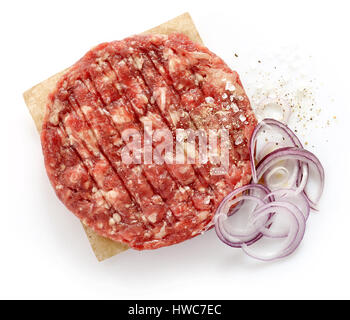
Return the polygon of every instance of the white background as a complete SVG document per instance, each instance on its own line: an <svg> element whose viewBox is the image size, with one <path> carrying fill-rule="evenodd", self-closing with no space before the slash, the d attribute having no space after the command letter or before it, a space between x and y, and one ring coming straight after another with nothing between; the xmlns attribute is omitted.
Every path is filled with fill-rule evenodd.
<svg viewBox="0 0 350 320"><path fill-rule="evenodd" d="M110 298L121 299L152 298L265 299L350 298L350 249L349 126L350 58L349 35L350 30L348 1L180 1L60 1L2 1L0 5L0 80L1 104L0 125L2 146L0 160L1 180L0 191L0 298ZM72 64L91 47L101 42L118 39L143 31L168 20L186 11L190 12L206 45L223 58L234 68L233 53L255 48L262 43L266 48L271 44L297 44L311 52L328 97L332 96L333 103L321 105L327 112L338 117L328 128L314 132L309 138L315 146L313 150L323 162L327 176L326 187L319 214L313 214L309 221L304 241L296 253L286 259L271 263L257 262L222 244L213 231L179 245L148 252L128 251L102 263L97 263L79 221L57 200L46 176L38 133L22 99L22 93L30 87Z"/></svg>

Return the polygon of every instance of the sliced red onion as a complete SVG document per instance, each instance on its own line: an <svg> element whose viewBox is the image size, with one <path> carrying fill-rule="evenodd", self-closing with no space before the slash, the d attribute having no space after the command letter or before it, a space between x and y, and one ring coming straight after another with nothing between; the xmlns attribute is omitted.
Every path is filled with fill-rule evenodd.
<svg viewBox="0 0 350 320"><path fill-rule="evenodd" d="M308 219L310 212L310 205L308 200L304 194L302 193L297 193L295 189L279 189L274 191L273 191L269 194L262 200L266 200L272 197L273 197L278 201L288 202L293 204L296 205L303 214L306 221Z"/></svg>
<svg viewBox="0 0 350 320"><path fill-rule="evenodd" d="M257 139L261 131L265 128L273 128L279 131L285 140L284 145L288 144L293 147L303 148L302 144L296 135L287 126L280 122L276 120L272 119L265 119L259 123L256 127L251 137L250 144L250 159L252 166L252 178L254 183L258 183L257 175L256 171L255 158Z"/></svg>
<svg viewBox="0 0 350 320"><path fill-rule="evenodd" d="M310 196L305 190L307 183L306 181L303 189L310 202L311 206L315 206L319 200L322 194L324 186L324 170L321 163L315 155L305 149L301 149L293 147L287 147L276 150L265 157L258 165L256 173L257 179L259 180L267 170L282 160L293 159L297 160L305 164L314 166L319 176L320 182L319 190L318 194L315 199L311 201ZM303 182L299 184L301 186L305 183Z"/></svg>
<svg viewBox="0 0 350 320"><path fill-rule="evenodd" d="M256 153L255 158L256 162L258 163L268 154L277 149L281 147L281 146L275 144L277 143L270 141L264 145L258 153ZM286 146L288 145L284 145L282 146Z"/></svg>
<svg viewBox="0 0 350 320"><path fill-rule="evenodd" d="M299 139L290 128L281 122L278 121L274 119L267 118L263 120L256 126L255 130L255 137L254 135L254 131L250 141L254 141L256 139L257 135L261 129L265 126L266 127L273 127L280 131L287 140L285 143L288 143L288 141L293 145L300 148L304 148L300 140Z"/></svg>
<svg viewBox="0 0 350 320"><path fill-rule="evenodd" d="M306 222L311 208L315 208L322 194L324 186L324 170L318 158L310 152L304 149L300 141L290 129L281 122L271 119L264 119L254 130L250 143L250 157L252 169L252 179L255 183L233 190L221 203L214 217L215 229L218 236L223 242L230 246L243 249L245 253L254 258L265 261L269 261L285 257L294 252L300 243L304 235ZM269 143L264 146L257 156L258 164L254 165L255 155L258 134L265 127L272 127L276 129L282 134L284 147L275 148L276 144ZM225 223L229 216L235 215L242 210L246 209L244 205L246 200L252 200L257 204L247 212L249 223L244 230L232 230ZM251 246L263 237L268 238L284 238L283 245L279 251L269 254L260 254ZM308 191L310 184L310 168L315 168L320 182L316 197L312 198ZM286 212L289 222L287 231L281 228L279 216ZM274 182L272 178L279 173L287 177L282 181ZM256 183L261 180L265 185Z"/></svg>
<svg viewBox="0 0 350 320"><path fill-rule="evenodd" d="M287 202L297 207L303 214L306 222L308 218L310 213L310 207L309 203L307 199L303 193L296 193L294 189L281 189L270 192L270 194L265 197L265 200L270 199L268 198L274 197L277 202ZM283 230L276 230L276 216L277 215L273 214L270 219L271 224L273 228L268 228L260 231L264 236L272 238L283 238L288 236L288 233Z"/></svg>
<svg viewBox="0 0 350 320"><path fill-rule="evenodd" d="M218 208L214 217L215 227L216 232L218 236L222 241L230 246L239 248L244 242L248 245L252 244L263 236L257 231L255 226L240 233L235 232L227 230L225 227L224 221L231 215L236 214L241 208L232 212L230 209L233 205L241 203L246 200L251 200L256 201L258 205L262 205L266 202L262 200L260 200L270 193L269 189L262 185L255 184L251 184L236 189L228 195L223 200ZM249 192L249 195L240 195L245 192ZM270 197L266 197L266 201L270 201ZM266 224L266 221L262 222Z"/></svg>
<svg viewBox="0 0 350 320"><path fill-rule="evenodd" d="M234 190L225 197L220 204L216 212L216 213L220 212L223 206L226 205L227 201L229 201L238 195L239 195L245 192L249 192L250 195L258 196L261 198L265 196L271 192L266 186L259 184L250 184L238 188ZM255 193L259 192L260 196Z"/></svg>
<svg viewBox="0 0 350 320"><path fill-rule="evenodd" d="M272 210L276 214L281 213L281 210L288 213L292 219L291 220L291 225L287 236L284 241L284 244L281 249L276 252L269 254L260 254L252 248L247 246L246 244L242 244L241 249L248 255L259 260L266 261L270 261L288 256L294 252L300 243L304 235L306 222L303 213L294 205L290 203L286 202L272 202L264 205L254 212L255 219L253 220L253 224L256 218L260 220L261 216L270 216Z"/></svg>
<svg viewBox="0 0 350 320"><path fill-rule="evenodd" d="M223 241L231 246L239 246L246 242L252 243L253 240L258 238L260 232L259 231L260 227L264 225L267 221L259 221L259 228L251 224L244 230L228 230L224 222L228 219L228 213L231 206L241 201L246 200L253 200L259 206L263 205L265 202L260 199L256 197L250 196L241 196L229 201L225 207L221 210L219 214L215 216L215 227L217 234Z"/></svg>
<svg viewBox="0 0 350 320"><path fill-rule="evenodd" d="M304 163L301 166L299 162L299 172L298 179L296 184L297 188L295 191L298 194L304 191L305 188L309 177L309 168L308 164Z"/></svg>
<svg viewBox="0 0 350 320"><path fill-rule="evenodd" d="M294 188L300 183L299 178L301 181L300 172L300 166L298 161L291 159L283 160L279 162L275 165L266 170L261 179L260 179L269 189L274 190L281 188ZM274 179L278 173L282 174L282 179L278 180Z"/></svg>
<svg viewBox="0 0 350 320"><path fill-rule="evenodd" d="M233 241L235 242L226 239L222 234L220 229L219 228L215 228L216 233L218 237L222 242L231 247L236 248L241 248L243 244L247 244L245 245L249 246L255 243L263 237L263 235L262 233L258 233L255 237L253 237L250 239L243 242L244 241Z"/></svg>
<svg viewBox="0 0 350 320"><path fill-rule="evenodd" d="M281 166L278 166L274 167L270 170L264 175L264 180L267 185L269 185L269 188L273 190L277 188L280 188L286 185L289 179L289 172L285 167ZM276 175L276 174L280 174L280 176L282 171L284 178L284 179L278 182L270 181L273 179L270 179Z"/></svg>

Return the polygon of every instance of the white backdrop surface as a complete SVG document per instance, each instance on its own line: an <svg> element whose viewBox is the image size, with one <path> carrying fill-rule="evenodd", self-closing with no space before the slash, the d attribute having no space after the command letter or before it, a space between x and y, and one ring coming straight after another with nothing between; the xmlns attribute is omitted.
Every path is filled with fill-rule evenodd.
<svg viewBox="0 0 350 320"><path fill-rule="evenodd" d="M2 144L0 162L2 170L0 224L0 298L22 298L173 299L285 299L350 298L350 254L349 167L350 163L349 136L350 49L348 35L350 29L348 1L133 1L22 1L0 2L1 124L0 128ZM290 48L297 46L303 54L312 57L313 71L319 84L316 104L322 111L316 122L312 122L306 136L310 150L319 156L326 170L326 189L320 205L320 212L310 218L302 246L291 256L278 262L264 263L250 259L240 251L224 246L212 231L185 243L155 251L139 252L131 250L98 264L79 222L56 198L45 173L39 137L22 98L22 92L73 63L91 47L101 42L119 39L145 30L162 23L186 11L190 12L205 44L241 74L243 84L252 81L251 60L270 53L270 61L279 46ZM248 94L255 88L249 87ZM233 54L238 52L239 60Z"/></svg>

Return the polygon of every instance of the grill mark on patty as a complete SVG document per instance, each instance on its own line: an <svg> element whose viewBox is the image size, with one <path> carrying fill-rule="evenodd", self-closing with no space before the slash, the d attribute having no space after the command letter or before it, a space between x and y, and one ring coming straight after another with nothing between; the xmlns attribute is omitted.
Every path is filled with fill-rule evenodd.
<svg viewBox="0 0 350 320"><path fill-rule="evenodd" d="M107 106L101 95L96 87L96 84L91 77L90 79L85 79L84 84L89 92L95 95L100 103L98 107L101 111L101 116L105 118L112 127L119 132L119 137L122 142L123 146L127 148L126 144L122 139L120 129L117 124L113 120L111 115L107 110L107 113L102 111L102 109L107 109ZM141 168L143 176L147 181L149 185L152 189L155 195L159 195L164 203L165 204L169 205L169 208L173 214L170 218L167 214L167 219L171 224L172 220L171 217L175 218L177 221L177 217L174 211L174 207L170 206L168 201L173 199L165 198L161 190L153 185L152 181L151 181L146 173L148 169L146 165L141 164L139 165L135 165L134 168L137 167ZM120 148L122 146L117 146Z"/></svg>
<svg viewBox="0 0 350 320"><path fill-rule="evenodd" d="M193 127L198 130L199 129L205 129L208 138L208 130L206 130L204 126L199 127L197 123L193 118L187 111L187 110L182 107L182 100L180 94L177 92L172 83L169 83L167 80L156 65L155 63L145 51L144 55L149 59L157 73L161 76L165 84L169 89L171 93L175 98L175 102L177 106L182 109L183 113L186 114L185 122L189 123L185 128ZM196 171L199 170L198 174L205 179L207 184L216 195L219 196L220 192L215 184L215 181L221 179L218 177L214 178L210 176L210 168L217 167L214 165L201 165L200 167L196 166ZM217 147L220 149L220 146Z"/></svg>
<svg viewBox="0 0 350 320"><path fill-rule="evenodd" d="M153 94L150 93L154 91L149 84L149 81L146 80L146 78L143 73L138 70L134 67L133 68L133 63L135 64L135 58L133 58L133 61L134 62L130 64L126 59L124 59L126 66L127 64L130 70L132 67L132 73L136 73L140 76L135 78L137 79L139 85L141 85L143 89L147 96L149 103L147 106L151 105L152 109L151 113L152 112L161 117L164 121L168 130L174 134L174 126L169 125L169 121L164 118L170 119L167 116L162 114L161 108L157 105L155 105L152 101ZM195 170L194 171L194 173L196 177L197 180L199 178L198 177ZM168 128L173 127L173 131ZM198 180L197 185L199 181L200 185L201 184L200 180ZM194 169L193 165L190 166ZM156 88L158 88L157 85Z"/></svg>
<svg viewBox="0 0 350 320"><path fill-rule="evenodd" d="M241 143L236 146L236 138L242 137L241 126L250 122L254 123L255 119L242 85L237 74L228 68L222 59L214 55L207 48L201 48L204 52L200 52L187 41L184 39L175 39L171 38L166 41L166 46L178 55L183 57L187 63L188 69L192 74L192 79L203 70L213 71L220 72L224 71L226 76L230 79L223 78L221 84L225 82L225 86L221 86L222 92L218 93L218 86L214 91L216 95L215 100L220 112L226 112L228 105L235 103L240 110L226 113L225 117L219 117L218 112L215 115L219 121L231 131L230 137L231 139L234 163L237 163L236 159L245 161L250 159L246 152L240 153L245 150L249 142L249 138L244 135ZM211 94L203 91L213 91L211 84L204 78L202 83L199 85L204 97ZM247 117L248 122L242 121L239 117L245 113ZM196 63L191 63L189 59L195 59ZM204 63L209 58L211 62ZM210 70L207 65L211 66Z"/></svg>
<svg viewBox="0 0 350 320"><path fill-rule="evenodd" d="M137 130L138 132L141 131L140 126L136 125L136 123L133 123L132 126L132 128ZM118 122L117 124L114 120L112 116L112 120L116 126L118 126ZM132 103L129 103L129 109L131 105L131 104ZM138 121L140 125L142 125L140 121ZM134 112L131 111L133 115L134 117ZM175 208L173 206L173 212ZM189 209L191 208L187 208L187 212ZM116 74L115 74L116 76L118 75ZM103 97L102 100L104 100ZM192 213L195 214L195 212ZM190 199L192 200L191 197ZM115 90L117 90L116 88ZM130 100L128 101L130 102ZM175 216L177 216L176 214Z"/></svg>
<svg viewBox="0 0 350 320"><path fill-rule="evenodd" d="M143 125L137 113L140 115L149 114L152 112L156 113L158 115L157 107L155 110L150 111L149 109L150 105L149 103L150 99L148 95L147 100L149 102L145 102L143 107L145 110L141 112L137 112L136 108L135 107L134 110L135 118L137 118L139 123L140 121L141 125ZM123 66L124 65L128 67L127 71L130 72L130 65L123 58L119 57L119 59L115 62L109 63L110 68L115 72L116 77L117 77L119 82L123 82L121 80L121 75L119 74L120 70L119 69L118 70L116 65L121 58L123 62ZM168 171L173 177L177 181L178 181L185 187L190 184L187 184L184 185L182 181L181 180L180 181L178 176L173 176L173 171L168 167L171 167L167 165L168 169ZM143 88L143 93L150 91L150 88L144 87ZM164 127L171 132L171 131L168 126ZM141 82L134 83L137 84L139 87L140 83ZM129 102L132 97L132 94L129 98ZM112 65L115 64L114 66Z"/></svg>
<svg viewBox="0 0 350 320"><path fill-rule="evenodd" d="M150 61L152 65L156 71L162 78L164 82L167 86L170 92L174 97L175 101L175 103L178 107L182 109L182 112L186 115L185 122L189 124L184 126L186 130L186 127L198 129L204 129L199 127L196 122L187 111L187 110L183 108L180 94L176 91L173 84L169 82L166 78L162 72L161 74L158 63L161 63L158 61L156 61L152 58L151 58L149 54L145 52L144 54ZM209 168L206 169L208 170L204 173L202 175L207 182L210 183L209 173Z"/></svg>
<svg viewBox="0 0 350 320"><path fill-rule="evenodd" d="M145 179L138 173L140 173L137 167L135 166L130 167L123 164L122 160L119 153L119 148L115 155L105 150L105 146L101 146L99 142L90 120L86 118L86 115L81 111L85 120L91 131L95 140L91 143L95 143L97 147L103 155L103 156L107 161L110 167L115 173L123 183L124 186L133 200L138 207L140 212L147 213L155 211L160 214L167 209L167 206L162 202L156 204L155 205L153 201L149 203L145 201L147 199L142 196L141 190L133 184L134 190L132 190L128 184L131 181L125 177L133 177L142 183L138 183L135 185L142 185L144 187L146 187ZM140 221L148 225L154 225L154 223L145 217L141 214ZM78 100L75 101L80 109L81 110L82 106L80 105ZM150 194L152 200L156 200L152 198L159 195L153 195ZM151 187L147 190L148 193L152 193ZM115 162L119 162L117 166L115 166Z"/></svg>
<svg viewBox="0 0 350 320"><path fill-rule="evenodd" d="M163 62L161 65L162 69L157 68L167 82L171 84L172 88L177 92L179 98L182 100L182 98L187 91L184 89L180 89L176 88L172 82L169 69L167 63ZM212 115L215 119L208 119L206 127L202 125L201 121L206 119L205 117L200 117L201 120L200 122L196 121L196 117L193 117L193 112L189 114L193 120L198 128L208 127L212 129L214 128L212 126L216 124L215 129L220 129L220 119L216 113ZM151 57L151 60L156 64L157 62L164 61L164 57L162 55L157 48L153 44L152 49L153 49L150 53L154 52L155 59ZM198 88L201 93L201 101L197 102L199 106L203 106L202 105L205 95L199 82L198 84L193 84L193 88ZM234 155L234 149L231 143L231 148L229 148L230 163L231 167L237 162ZM227 180L225 188L223 192L226 193L225 189L228 190L233 189L231 188L236 187L231 184L231 181L226 179L227 175L224 178ZM187 81L191 81L191 75L195 79L193 74L186 76ZM222 185L222 180L218 182ZM164 45L163 52L165 49Z"/></svg>
<svg viewBox="0 0 350 320"><path fill-rule="evenodd" d="M131 202L131 206L127 209L126 208L127 202L124 208L119 208L106 198L105 194L115 189L117 190L123 186L118 175L114 172L115 183L113 183L114 186L109 189L104 186L104 182L99 181L98 172L94 172L100 160L108 164L108 160L98 146L95 146L98 151L102 155L94 155L94 146L89 144L80 137L78 132L74 131L71 126L67 125L66 115L61 116L61 120L60 127L67 137L70 144L75 151L92 178L96 185L98 190L102 195L106 203L109 207L114 209L114 213L119 213L125 220L132 221L140 215L140 211L136 211L135 204ZM78 114L79 110L75 109L72 104L67 101L67 106L70 106L72 113L67 116L75 115L77 120L84 122L83 115ZM71 132L67 132L68 128ZM110 168L114 171L112 167Z"/></svg>
<svg viewBox="0 0 350 320"><path fill-rule="evenodd" d="M95 170L97 165L101 165L107 168L107 172L111 172L114 183L113 182L114 187L111 188L111 190L117 189L115 190L124 189L130 198L130 194L125 187L120 177L113 167L113 166L101 147L98 144L95 140L94 130L92 129L83 112L82 111L80 106L73 96L71 95L67 101L72 109L73 113L82 124L86 124L88 128L84 131L88 133L88 134L93 141L89 142L86 136L80 137L78 132L75 132L74 129L70 135L68 132L68 136L74 139L77 143L82 145L84 149L77 153L87 152L85 160L83 155L80 156L84 161L84 163L88 162L92 162L91 170ZM106 200L109 204L111 206L121 213L123 217L133 214L139 215L139 212L131 212L128 210L122 211L108 200ZM105 181L98 183L99 187L104 192L109 192L108 187L103 185ZM131 201L130 204L132 208L137 207L136 203ZM63 123L66 129L72 126L67 125L64 119ZM96 150L101 154L94 154ZM124 204L129 206L129 203ZM103 163L99 163L100 160ZM140 210L139 206L137 210Z"/></svg>
<svg viewBox="0 0 350 320"><path fill-rule="evenodd" d="M171 102L169 107L166 99L170 96L167 95L168 91L168 87L165 82L161 79L162 80L160 89L165 89L166 91L163 90L164 95L164 99L165 107L159 106L162 102L159 103L157 99L156 100L157 108L159 113L167 122L168 126L174 135L176 129L185 129L183 130L192 129L196 129L194 125L186 120L178 119L175 120L174 118L179 116L178 111ZM157 70L153 66L149 61L145 62L150 64L148 64L147 70L136 71L139 72L144 83L148 87L151 92L156 91L150 87L152 86L157 88L155 84L149 84L153 82L151 78L154 74L158 74ZM134 53L133 58L134 60L139 59ZM145 56L141 55L141 59L145 60ZM193 165L194 170L196 173L196 167L197 166ZM152 76L147 75L150 72ZM158 82L155 79L154 82ZM202 175L199 173L201 177ZM180 116L183 117L183 115ZM179 125L176 124L179 123Z"/></svg>
<svg viewBox="0 0 350 320"><path fill-rule="evenodd" d="M96 208L92 194L87 192L92 190L96 185L96 183L87 170L76 150L68 143L59 145L59 150L54 150L55 158L55 162L60 164L60 169L53 172L55 173L54 177L50 176L56 181L56 186L60 186L60 188L54 188L59 197L67 199L68 195L69 206L73 206L70 200L71 194L77 202L77 197L84 201L88 202L94 207L89 210L93 217L98 214L94 208ZM75 169L79 164L88 179L83 185L85 190L80 187L79 189L74 186L68 186L67 183L64 183L67 178L66 173L71 174L71 169ZM50 139L54 136L59 137L60 141L67 136L66 135L60 122L57 126L47 126L43 129L47 133L46 137ZM71 193L67 195L63 189L66 189ZM50 163L48 168L52 168L52 163ZM67 159L69 157L69 164L68 166ZM53 175L52 171L48 174ZM53 147L51 143L49 147ZM49 161L51 159L45 159ZM99 206L97 209L101 209Z"/></svg>
<svg viewBox="0 0 350 320"><path fill-rule="evenodd" d="M79 163L86 172L91 180L93 186L97 189L95 193L97 193L101 196L102 203L97 202L98 207L101 209L103 208L103 214L105 215L107 210L109 218L111 217L116 213L121 214L111 206L101 191L99 184L97 181L81 155L74 145L69 142L68 143L72 152L74 152L76 156L80 162ZM62 119L61 120L57 127L58 132L61 137L61 139L70 140L69 135L67 132ZM99 231L98 224L92 227L95 231ZM86 219L96 219L96 213L93 216L85 218ZM124 221L118 226L121 230L124 226ZM118 241L124 241L121 233ZM99 222L101 223L105 223L108 221L103 221L104 219ZM104 234L108 237L108 232ZM94 199L91 199L92 203ZM59 133L61 131L61 136ZM82 222L84 223L84 218ZM99 214L101 213L97 213L97 215Z"/></svg>
<svg viewBox="0 0 350 320"><path fill-rule="evenodd" d="M215 114L218 122L230 132L231 148L229 154L231 163L235 165L230 167L228 174L225 177L229 184L237 188L243 183L250 182L245 179L246 174L250 175L250 165L248 148L250 137L256 120L250 106L249 101L244 91L238 75L227 67L223 60L212 54L207 48L196 48L183 38L174 40L173 38L166 40L173 45L168 46L179 56L184 56L186 60L183 65L188 68L192 76L190 79L197 78L197 71L201 81L199 86L204 96L213 96L218 110ZM179 40L181 44L177 43L173 44Z"/></svg>
<svg viewBox="0 0 350 320"><path fill-rule="evenodd" d="M136 224L124 226L126 229L119 229L116 235L106 233L112 228L106 228L101 230L97 230L97 225L98 221L86 220L88 225L90 226L101 235L105 235L112 239L122 239L132 247L138 249L154 249L160 247L177 243L190 238L196 235L210 226L208 223L208 219L214 215L212 210L206 212L204 209L203 213L198 212L198 217L188 216L185 215L181 221L176 221L171 225L167 225L166 218L163 218L161 223L155 226L150 224L150 227L146 226L143 221L139 222L136 221ZM152 112L159 109L159 101L150 101L153 105L149 104L145 105L143 110L141 109L137 109L137 104L132 106L131 102L137 102L137 100L133 101L132 95L125 95L126 91L135 92L134 88L128 88L124 87L136 82L139 84L143 84L148 91L152 94L148 87L155 88L145 84L145 79L144 79L138 75L131 81L126 80L125 83L116 82L115 84L119 84L117 90L103 92L105 98L109 93L112 99L121 94L126 96L120 98L119 103L124 103L123 108L130 109L131 112L136 114L135 120L138 128L141 127L138 123L142 123L139 118L145 116L155 116ZM94 63L93 58L99 56L99 52L101 52L101 57L105 52L107 56L114 52L116 56L126 56L124 62L128 73L130 68L135 68L134 65L135 61L133 56L132 59L129 54L120 47L116 46L114 42L99 45L94 49L90 51L70 69L69 75L76 74L76 78L81 77L81 74L86 74L86 70ZM59 166L59 162L52 161L54 166L57 165L51 169L46 162L55 158L54 151L61 147L61 142L53 139L51 142L52 148L47 144L44 148L45 141L51 139L45 134L48 134L46 130L43 130L44 134L42 135L43 147L46 151L44 153L45 157L45 163L53 185L60 188L61 190L62 186L57 184L58 179L51 177L58 175L57 166ZM68 191L62 191L63 196L66 196L64 203L79 217L83 219L91 212L98 209L88 206L89 201L81 202L75 204L73 198L75 195L70 196L71 192L67 187L63 189ZM97 129L92 132L98 146L97 150L105 148L109 150L108 138L106 141ZM142 36L135 36L122 42L123 44L127 43L130 39L136 43L144 43L147 48L151 43L152 37ZM60 110L55 110L51 103L47 110L53 108L45 118L46 125L51 123L55 123L57 116ZM157 113L160 115L159 119L155 118L156 121L160 120L160 123L167 124L166 127L170 127L168 123L174 124L170 118L165 119L165 113L159 112ZM64 82L60 80L55 91L52 95L59 96L61 95L62 86L64 87ZM89 90L89 85L93 87L97 93L95 86L98 84L91 80L87 79L83 78L85 82L84 87L86 86ZM171 37L163 36L162 39L179 39L179 43L180 47L184 36L179 35ZM87 177L81 177L82 182L78 181L75 188L80 189L80 183L91 180L91 176L87 173ZM96 110L105 110L103 103L103 94L97 97L102 104ZM180 184L185 181L175 175L173 180ZM133 176L130 176L128 172L120 173L129 179L133 179ZM194 178L198 179L202 176L194 170ZM223 73L228 72L227 66L223 65L221 69ZM71 164L69 155L66 159L62 162L71 165ZM240 178L242 183L250 177L243 177L241 172ZM172 169L167 166L167 171L172 178ZM145 171L143 171L147 181L150 181L152 176L148 177L147 176ZM175 92L168 93L172 97L178 97ZM246 116L249 114L249 105L247 110L243 110ZM93 205L96 205L96 199L90 198ZM153 73L156 68L154 62L151 69ZM195 185L191 184L191 189L192 193L195 189ZM74 172L74 166L72 169L73 174L77 174L79 177L79 172ZM82 144L81 148L87 148L86 144ZM83 111L80 107L84 107L82 104L78 109L83 113ZM150 196L146 193L143 195L147 198ZM89 194L90 190L89 188L85 193ZM77 209L81 209L83 212L77 212ZM197 48L197 45L193 44L193 48ZM197 50L202 51L200 45ZM88 119L89 112L85 115ZM108 203L103 198L103 203ZM107 211L102 214L106 216ZM192 74L196 70L191 70ZM206 70L202 70L202 72L206 73ZM174 81L179 81L175 77ZM215 90L214 85L211 90ZM249 128L245 132L245 133L249 132ZM108 119L112 118L110 114ZM159 128L164 127L161 124ZM187 177L192 177L191 175L187 175ZM118 95L115 93L119 90ZM190 166L193 170L195 167ZM69 77L65 77L66 81ZM200 220L199 214L202 216ZM151 169L150 173L154 172ZM61 182L64 186L64 181ZM113 211L113 208L108 209ZM147 55L148 59L152 61ZM153 119L144 117L146 119ZM185 178L186 174L182 177ZM125 179L125 185L127 182ZM128 79L127 77L123 79Z"/></svg>
<svg viewBox="0 0 350 320"><path fill-rule="evenodd" d="M174 172L174 178L180 181L183 186L190 186L194 193L194 197L198 200L196 202L200 201L199 199L204 198L202 197L208 198L209 196L210 205L212 205L211 200L214 197L210 193L203 184L199 178L198 180L198 175L195 169L195 166L190 164L175 164L175 167L172 167L171 175ZM153 109L153 112L160 116L161 119L167 118L168 119L167 115L163 113L159 105L158 100L156 104L152 100L154 89L160 88L155 84L152 88L144 73L134 68L133 71L140 76L136 77L139 83L144 89L147 95L147 97ZM194 179L194 181L190 183L184 183L182 179L178 173L182 168L186 171L190 170L192 172L191 175ZM173 133L171 134L175 137L175 126L171 124L170 125L168 120L165 124L166 129ZM135 57L129 59L131 60L128 68L132 68L135 63ZM150 69L151 72L156 70ZM170 169L171 165L167 167Z"/></svg>
<svg viewBox="0 0 350 320"><path fill-rule="evenodd" d="M207 164L203 164L199 165L197 162L193 165L192 165L196 176L202 185L205 185L210 196L214 201L213 206L217 205L216 198L219 198L220 195L216 187L209 178L210 170L211 166ZM164 80L164 79L152 62L151 60L148 61L150 70L154 70L155 73L160 77L162 82L162 86L167 89L169 93L173 100L172 103L180 109L181 105L181 101L179 104L179 99L176 99L175 94ZM180 121L178 126L172 125L173 130L178 129L182 129L186 130L191 129L198 129L194 123L190 120L187 112L182 109L182 114L184 115ZM195 158L197 159L199 158L197 149L195 149ZM147 59L149 57L145 54L141 56L143 59ZM166 112L171 112L175 110L169 110ZM160 111L164 113L166 111ZM215 193L216 199L214 196Z"/></svg>
<svg viewBox="0 0 350 320"><path fill-rule="evenodd" d="M191 195L187 190L182 188L179 184L176 179L175 180L165 167L165 173L169 175L175 185L175 193L171 196L182 197L180 193L186 193L189 199L193 206L196 206L193 199ZM99 92L100 100L104 102L104 107L108 109L107 103L108 96L104 98L102 93L103 91L103 85L99 86L98 84L101 83L100 79L92 77L95 79L93 82L96 87L97 85L96 91ZM185 209L182 205L180 208L181 203L177 202L176 199L168 199L173 202L172 205L174 209L178 212L184 211L188 211L190 208ZM111 70L108 64L100 64L103 73L108 79L112 76L107 75ZM139 131L142 131L142 124L139 119L135 119L135 121L132 121L132 127ZM196 210L210 210L210 207L206 206L206 208L199 208L195 209L192 213L194 215L196 214ZM150 165L155 169L157 168L157 165ZM108 100L109 104L113 104L112 100ZM98 78L98 74L101 70L98 70L96 76ZM144 166L146 169L151 168L146 165ZM163 169L163 167L158 166L159 169ZM157 151L154 147L153 150L155 152ZM110 114L113 122L114 122L113 118ZM115 124L117 127L118 125L116 122ZM107 83L106 86L110 86ZM134 111L133 116L136 117L134 113ZM185 210L180 209L182 208Z"/></svg>
<svg viewBox="0 0 350 320"><path fill-rule="evenodd" d="M157 212L160 213L162 208L159 208L160 204L156 208L152 208L152 204L150 205L142 203L134 202L139 209L137 217L129 218L129 229L136 228L136 230L141 227L142 231L143 243L145 245L149 242L154 241L154 235L152 231L156 224L144 218L143 219L144 215L140 214L148 211L146 210L153 210L158 209ZM118 173L117 174L122 183L125 183L126 190L128 191L134 201L138 201L135 197L135 192L131 191L126 185L127 181L126 180L121 173L120 177ZM132 246L137 246L138 238L137 234L132 237L135 239L127 239ZM144 233L148 233L150 238L147 240L143 239L145 238ZM111 162L111 167L114 171L116 169ZM124 232L130 235L130 233L127 228ZM85 119L86 122L89 126L87 118ZM102 148L97 145L96 146L100 149ZM77 101L74 102L78 105ZM119 232L117 229L115 232ZM92 131L94 129L89 129ZM127 169L124 167L126 171ZM135 181L135 179L132 180ZM107 159L108 162L108 158Z"/></svg>
<svg viewBox="0 0 350 320"><path fill-rule="evenodd" d="M232 147L230 149L230 158L233 164L237 164L237 151L235 154L235 148L232 146L235 146L235 136L238 130L234 130L233 124L238 122L234 115L230 110L223 107L223 100L226 99L227 106L230 106L232 102L239 106L239 101L236 96L231 102L230 97L234 95L226 90L222 92L222 95L226 95L226 98L224 99L222 97L212 97L214 101L213 103L218 111L219 112L224 112L226 120L222 124L225 128L229 130L230 134L230 138ZM187 66L188 71L191 72L193 78L196 78L196 66L192 66L187 57L183 56L182 57L187 64L184 64L184 66ZM219 117L217 112L213 115L219 123L223 121L222 117ZM197 86L201 92L203 97L207 96L204 91L202 85ZM170 47L168 48L172 50L177 53L176 48ZM170 77L169 72L168 75Z"/></svg>

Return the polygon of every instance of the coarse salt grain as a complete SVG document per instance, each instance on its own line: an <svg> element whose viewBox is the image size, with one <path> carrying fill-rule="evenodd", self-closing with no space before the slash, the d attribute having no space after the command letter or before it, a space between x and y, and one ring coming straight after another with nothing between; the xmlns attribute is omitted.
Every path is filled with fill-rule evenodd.
<svg viewBox="0 0 350 320"><path fill-rule="evenodd" d="M246 121L246 118L242 113L239 117L240 121L242 122Z"/></svg>
<svg viewBox="0 0 350 320"><path fill-rule="evenodd" d="M119 214L115 213L114 215L113 213L113 220L118 223L121 221L121 218Z"/></svg>
<svg viewBox="0 0 350 320"><path fill-rule="evenodd" d="M206 97L205 100L206 103L214 103L214 99L211 97Z"/></svg>
<svg viewBox="0 0 350 320"><path fill-rule="evenodd" d="M234 112L238 112L239 110L238 106L234 103L233 104L232 102L231 107Z"/></svg>
<svg viewBox="0 0 350 320"><path fill-rule="evenodd" d="M240 145L243 141L243 139L240 135L235 141L235 145Z"/></svg>
<svg viewBox="0 0 350 320"><path fill-rule="evenodd" d="M103 228L103 223L101 222L100 221L97 225L98 228L101 229Z"/></svg>
<svg viewBox="0 0 350 320"><path fill-rule="evenodd" d="M235 88L234 84L228 81L229 82L226 82L225 90L233 92L233 90L234 92L236 88Z"/></svg>
<svg viewBox="0 0 350 320"><path fill-rule="evenodd" d="M268 117L284 122L293 129L298 129L299 135L304 136L309 135L310 131L317 127L324 116L325 111L321 116L317 106L319 102L319 96L325 97L325 93L321 92L319 88L324 85L318 81L315 65L312 56L308 55L304 48L297 46L289 45L282 47L280 45L274 46L261 47L240 55L240 59L235 60L235 68L245 70L243 77L246 91L258 121ZM249 61L264 61L264 63L255 63L253 68L250 66Z"/></svg>

